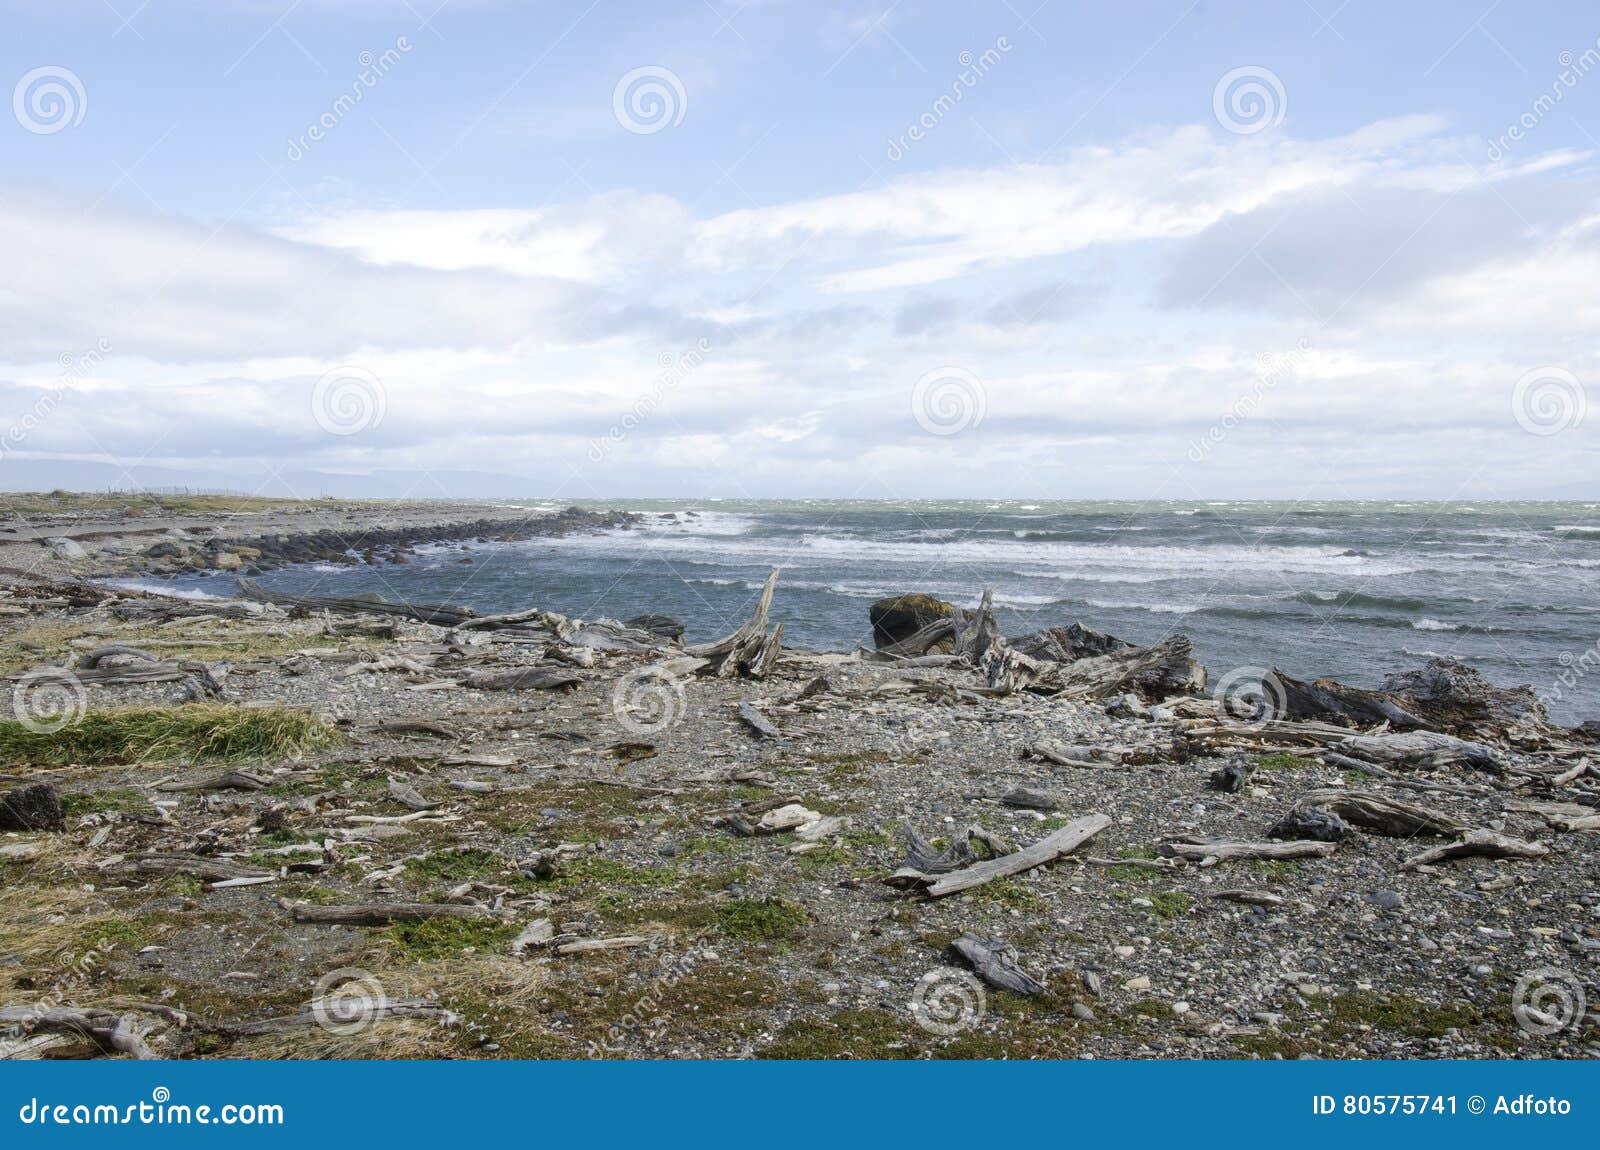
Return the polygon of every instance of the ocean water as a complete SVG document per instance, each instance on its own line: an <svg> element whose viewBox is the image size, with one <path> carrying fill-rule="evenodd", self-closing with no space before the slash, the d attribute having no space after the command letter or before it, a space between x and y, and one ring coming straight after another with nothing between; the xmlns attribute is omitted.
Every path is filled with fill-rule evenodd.
<svg viewBox="0 0 1600 1150"><path fill-rule="evenodd" d="M684 621L691 641L715 637L740 623L771 566L783 568L773 612L792 647L840 650L871 643L867 607L883 595L918 590L970 605L990 586L1007 634L1076 621L1142 644L1183 632L1215 677L1239 666L1277 667L1298 677L1330 676L1366 687L1435 653L1475 664L1498 684L1532 684L1562 722L1600 716L1600 503L932 502L752 501L607 501L647 516L642 528L521 543L422 547L412 565L288 568L263 577L275 589L463 603L487 613L537 606L585 618L660 612ZM189 592L231 594L226 575L176 579Z"/></svg>

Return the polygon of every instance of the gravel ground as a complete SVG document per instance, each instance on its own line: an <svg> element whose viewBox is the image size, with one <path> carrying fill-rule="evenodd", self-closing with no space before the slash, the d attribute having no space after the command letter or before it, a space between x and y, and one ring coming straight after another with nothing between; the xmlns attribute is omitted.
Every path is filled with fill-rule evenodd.
<svg viewBox="0 0 1600 1150"><path fill-rule="evenodd" d="M1599 1003L1600 885L1593 833L1562 834L1506 802L1529 794L1486 786L1476 795L1405 791L1291 754L1264 755L1245 790L1226 795L1206 785L1221 760L1175 752L1148 764L1077 769L1019 757L1020 747L1044 737L1071 744L1182 746L1180 719L1112 719L1103 705L1021 694L987 700L954 692L975 680L966 668L896 669L846 656L786 652L765 682L693 677L656 690L664 722L642 724L635 672L662 657L604 651L563 690L418 689L451 678L451 664L502 669L536 662L543 645L410 623L291 616L273 607L252 618L121 622L107 605L81 610L20 589L0 601L0 655L12 675L110 641L229 666L225 702L323 713L340 735L329 747L251 764L263 789L161 792L162 782L212 776L216 765L50 766L14 759L0 769L0 789L45 780L66 797L65 831L0 835L16 856L0 862L9 923L0 929L0 1000L134 1009L156 1052L188 1056L1237 1058L1596 1057L1600 1036L1573 991ZM1543 859L1454 861L1418 871L1399 867L1426 844L1358 833L1328 858L1183 865L1159 858L1161 845L1187 833L1257 841L1305 790L1358 785L1550 846ZM941 900L905 894L881 881L904 859L903 819L927 837L957 841L973 823L1018 846L1093 811L1110 816L1110 826L1063 860ZM490 907L489 918L367 927L296 922L289 906L449 900ZM981 985L948 950L963 933L1005 940L1045 992L1027 997ZM192 877L133 874L130 861L160 850L270 867L274 882L218 890ZM842 823L811 845L788 833L742 837L725 820L787 798ZM88 706L182 705L180 683L87 687ZM293 1016L343 987L354 1015L248 1034L250 1024ZM389 793L393 779L439 805L406 823L361 822L413 813ZM1020 785L1050 791L1055 812L1012 809L998 799ZM395 1019L371 1008L378 995L448 1010ZM763 739L738 717L739 703L753 703L779 730ZM513 955L514 938L542 918L556 937ZM401 719L447 724L446 735L378 729ZM564 941L621 939L624 948L562 954ZM1227 889L1277 896L1270 907L1215 898ZM423 667L355 671L351 668L396 655ZM1445 784L1484 783L1459 769L1438 774ZM1569 1026L1539 1032L1565 1001Z"/></svg>

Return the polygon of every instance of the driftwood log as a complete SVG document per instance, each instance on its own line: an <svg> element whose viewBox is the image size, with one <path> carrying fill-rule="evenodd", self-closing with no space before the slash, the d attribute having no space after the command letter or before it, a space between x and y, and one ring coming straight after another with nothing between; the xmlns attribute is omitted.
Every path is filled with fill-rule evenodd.
<svg viewBox="0 0 1600 1150"><path fill-rule="evenodd" d="M721 677L740 675L758 679L766 676L775 664L781 639L781 625L770 637L767 631L768 616L780 571L775 567L768 577L752 614L739 629L719 640L685 648L686 655L708 660L706 671Z"/></svg>
<svg viewBox="0 0 1600 1150"><path fill-rule="evenodd" d="M494 916L490 909L481 905L444 903L411 903L328 905L294 903L287 906L296 922L324 924L379 927L402 922L422 922L437 918L486 919Z"/></svg>
<svg viewBox="0 0 1600 1150"><path fill-rule="evenodd" d="M510 670L473 672L460 679L462 685L471 689L486 690L551 690L573 686L583 682L583 677L564 666L535 665Z"/></svg>
<svg viewBox="0 0 1600 1150"><path fill-rule="evenodd" d="M1265 859L1284 860L1328 857L1336 852L1338 844L1316 841L1268 842L1182 839L1164 844L1158 849L1161 854L1207 865L1233 859Z"/></svg>
<svg viewBox="0 0 1600 1150"><path fill-rule="evenodd" d="M1471 829L1471 824L1439 811L1394 799L1368 791L1327 788L1307 792L1296 801L1295 808L1301 810L1315 809L1330 812L1357 827L1390 837L1410 837L1418 835L1451 836L1462 834Z"/></svg>
<svg viewBox="0 0 1600 1150"><path fill-rule="evenodd" d="M1081 817L1032 844L1019 850L944 873L931 873L910 867L901 867L885 881L902 889L919 889L932 898L942 897L1027 871L1054 861L1083 844L1111 823L1110 816L1096 813Z"/></svg>
<svg viewBox="0 0 1600 1150"><path fill-rule="evenodd" d="M120 1014L104 1009L59 1007L41 1010L36 1006L0 1006L0 1026L20 1026L33 1031L47 1031L79 1035L93 1042L107 1053L121 1053L140 1060L149 1060L157 1057L135 1028L135 1017L131 1014Z"/></svg>
<svg viewBox="0 0 1600 1150"><path fill-rule="evenodd" d="M328 610L346 613L364 613L397 616L435 625L454 627L474 618L474 612L470 608L441 605L411 604L386 601L374 596L337 597L293 594L269 591L254 580L236 575L235 581L243 597L249 600L308 610Z"/></svg>
<svg viewBox="0 0 1600 1150"><path fill-rule="evenodd" d="M1447 860L1466 857L1509 858L1537 858L1548 854L1550 848L1542 843L1518 839L1485 830L1472 830L1453 842L1432 848L1408 859L1402 865L1401 870L1409 870Z"/></svg>
<svg viewBox="0 0 1600 1150"><path fill-rule="evenodd" d="M1000 939L969 934L963 934L951 943L949 950L953 955L969 965L983 981L996 988L1027 996L1042 994L1048 987L1020 969L1018 952L1013 946Z"/></svg>

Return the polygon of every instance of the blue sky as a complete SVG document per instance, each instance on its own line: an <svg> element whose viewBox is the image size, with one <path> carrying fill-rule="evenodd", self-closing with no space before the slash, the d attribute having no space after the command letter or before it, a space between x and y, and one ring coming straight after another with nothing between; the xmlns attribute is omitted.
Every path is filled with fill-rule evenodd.
<svg viewBox="0 0 1600 1150"><path fill-rule="evenodd" d="M873 496L1391 497L1595 496L1594 419L1583 419L1596 373L1600 16L1585 5L1178 4L693 2L662 4L391 0L21 2L6 3L0 72L15 114L0 120L0 260L12 271L0 324L0 486L196 481L243 487L461 494ZM628 121L629 73L666 98L666 122Z"/></svg>

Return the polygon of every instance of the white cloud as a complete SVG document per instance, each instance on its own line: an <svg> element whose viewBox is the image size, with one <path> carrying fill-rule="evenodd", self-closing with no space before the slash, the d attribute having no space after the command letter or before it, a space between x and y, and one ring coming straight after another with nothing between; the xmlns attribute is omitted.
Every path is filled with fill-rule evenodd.
<svg viewBox="0 0 1600 1150"><path fill-rule="evenodd" d="M1477 174L1436 120L1409 117L1326 140L1229 136L1194 127L1073 152L1059 164L936 173L865 190L695 219L689 207L662 196L615 191L565 205L459 211L357 210L306 217L271 234L29 195L0 200L0 413L25 410L61 377L60 359L106 342L110 353L74 379L60 406L11 455L134 459L259 473L286 462L304 470L492 471L572 493L858 494L969 495L992 491L996 458L1018 462L1035 495L1150 494L1167 482L1230 494L1273 493L1283 469L1351 494L1446 494L1486 459L1528 490L1582 468L1591 430L1545 439L1524 434L1508 413L1510 387L1526 368L1551 362L1599 380L1591 334L1600 320L1595 189L1564 152ZM381 379L388 405L382 425L349 438L325 435L308 406L318 376L348 361ZM952 438L927 435L908 410L915 380L948 365L982 379L988 403L982 427ZM1200 466L1186 459L1187 445L1260 384L1260 357L1304 344L1307 349ZM663 368L703 344L694 366L662 385ZM597 463L592 444L642 410Z"/></svg>

